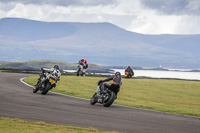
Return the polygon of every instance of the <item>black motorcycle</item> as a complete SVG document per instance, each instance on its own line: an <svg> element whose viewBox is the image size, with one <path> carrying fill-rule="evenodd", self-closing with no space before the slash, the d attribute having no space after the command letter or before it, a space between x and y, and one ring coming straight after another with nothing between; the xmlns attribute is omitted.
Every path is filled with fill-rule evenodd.
<svg viewBox="0 0 200 133"><path fill-rule="evenodd" d="M56 81L57 83L58 79L54 74L46 73L42 75L41 75L39 79L38 78L38 82L33 89L33 93L36 93L39 89L41 92L41 94L46 95L48 92L50 90L54 87L56 86Z"/></svg>
<svg viewBox="0 0 200 133"><path fill-rule="evenodd" d="M132 76L131 73L127 72L126 71L124 77L127 78L133 78L133 74Z"/></svg>
<svg viewBox="0 0 200 133"><path fill-rule="evenodd" d="M90 100L90 104L93 105L97 103L103 104L104 107L108 107L111 106L116 98L116 95L114 91L115 90L117 86L114 84L112 84L110 88L106 88L105 90L100 90L100 92L98 95L96 92ZM99 88L101 85L100 83Z"/></svg>

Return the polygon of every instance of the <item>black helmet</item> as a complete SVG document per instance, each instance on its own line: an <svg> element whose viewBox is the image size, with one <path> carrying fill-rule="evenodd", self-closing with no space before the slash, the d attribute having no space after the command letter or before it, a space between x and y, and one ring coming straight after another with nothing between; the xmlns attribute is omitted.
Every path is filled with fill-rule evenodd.
<svg viewBox="0 0 200 133"><path fill-rule="evenodd" d="M115 75L115 76L119 76L117 75L121 76L121 73L120 72L116 72Z"/></svg>
<svg viewBox="0 0 200 133"><path fill-rule="evenodd" d="M58 65L54 65L54 68L59 70L59 66Z"/></svg>

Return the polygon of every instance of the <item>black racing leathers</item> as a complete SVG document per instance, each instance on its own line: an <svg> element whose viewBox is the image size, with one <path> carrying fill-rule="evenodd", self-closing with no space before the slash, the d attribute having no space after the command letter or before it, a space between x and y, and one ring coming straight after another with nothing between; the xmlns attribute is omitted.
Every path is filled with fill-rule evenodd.
<svg viewBox="0 0 200 133"><path fill-rule="evenodd" d="M124 71L130 73L131 76L135 75L134 74L133 69L132 71L131 67L129 67Z"/></svg>
<svg viewBox="0 0 200 133"><path fill-rule="evenodd" d="M119 76L113 76L103 80L101 81L104 82L108 81L113 80L113 84L115 84L121 86L122 82L122 80L121 76L117 75Z"/></svg>
<svg viewBox="0 0 200 133"><path fill-rule="evenodd" d="M87 69L88 67L87 61L85 59L81 59L79 62L79 64L83 66L83 69Z"/></svg>
<svg viewBox="0 0 200 133"><path fill-rule="evenodd" d="M119 75L115 76L113 76L106 79L99 81L102 83L103 83L100 88L102 89L100 90L105 90L105 87L108 87L106 88L111 89L117 96L117 94L120 90L120 86L122 85L122 77ZM104 82L109 81L112 80L113 82L113 84L108 83L104 83Z"/></svg>

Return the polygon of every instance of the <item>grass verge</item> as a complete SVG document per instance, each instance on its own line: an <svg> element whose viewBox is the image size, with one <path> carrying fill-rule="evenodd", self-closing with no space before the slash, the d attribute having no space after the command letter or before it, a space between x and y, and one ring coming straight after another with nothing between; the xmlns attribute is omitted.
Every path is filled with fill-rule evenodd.
<svg viewBox="0 0 200 133"><path fill-rule="evenodd" d="M115 100L115 104L125 105L128 106L141 108L159 111L179 114L195 116L200 117L200 82L198 81L175 80L165 79L123 79L123 83L120 91L118 95L118 99ZM58 82L57 87L52 89L51 91L84 98L90 99L95 92L96 91L97 83L100 80L107 77L85 77L69 76L63 75L65 76L61 76L61 80ZM29 77L23 80L32 85L36 84L38 76L32 76L34 77Z"/></svg>
<svg viewBox="0 0 200 133"><path fill-rule="evenodd" d="M25 121L17 119L1 118L0 119L0 132L3 133L119 133L117 132L105 131L92 128L84 128L76 127L61 125L48 124L43 122L35 122Z"/></svg>

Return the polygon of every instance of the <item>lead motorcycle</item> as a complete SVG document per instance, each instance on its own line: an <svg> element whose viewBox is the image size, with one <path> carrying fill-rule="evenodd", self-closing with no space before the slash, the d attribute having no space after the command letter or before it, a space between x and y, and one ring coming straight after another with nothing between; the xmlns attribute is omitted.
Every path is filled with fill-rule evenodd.
<svg viewBox="0 0 200 133"><path fill-rule="evenodd" d="M77 67L77 76L85 76L86 74L86 69L84 69L82 65L79 64Z"/></svg>
<svg viewBox="0 0 200 133"><path fill-rule="evenodd" d="M112 84L110 88L108 88L104 87L107 89L103 90L100 89L100 93L95 93L91 99L90 100L90 104L93 105L97 103L103 104L104 107L108 107L111 106L116 98L116 93L115 95L114 91L117 86L114 84ZM97 87L99 87L103 84L101 84Z"/></svg>
<svg viewBox="0 0 200 133"><path fill-rule="evenodd" d="M45 73L42 75L40 75L40 79L39 77L38 82L33 89L33 93L35 93L39 90L40 90L42 95L46 95L48 92L50 90L54 87L56 86L56 82L58 81L57 75L56 77L55 73Z"/></svg>

